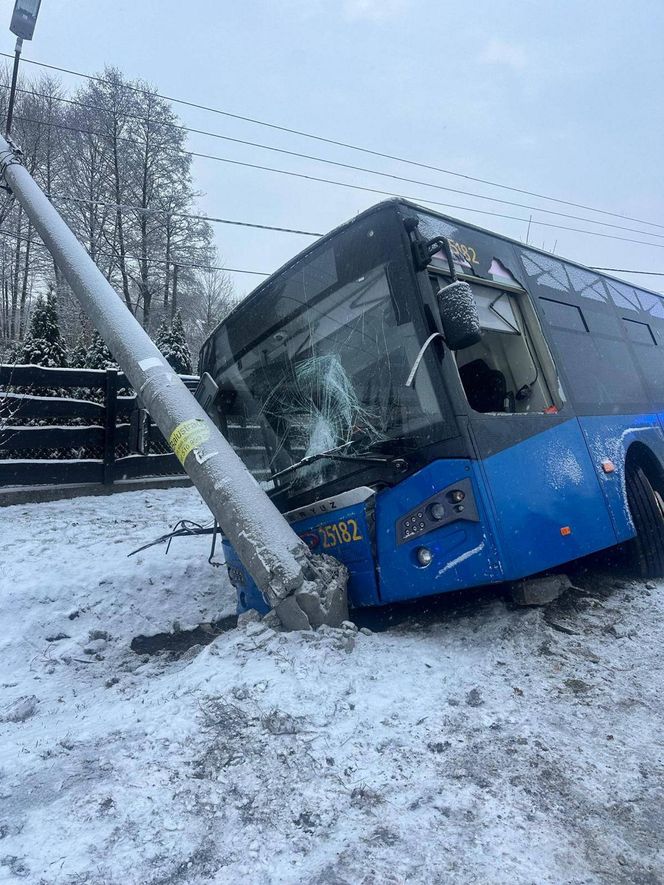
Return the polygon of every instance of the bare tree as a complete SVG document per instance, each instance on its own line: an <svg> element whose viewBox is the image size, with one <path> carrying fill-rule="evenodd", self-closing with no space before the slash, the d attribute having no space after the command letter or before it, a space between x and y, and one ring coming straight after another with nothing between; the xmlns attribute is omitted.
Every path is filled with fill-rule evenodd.
<svg viewBox="0 0 664 885"><path fill-rule="evenodd" d="M49 195L109 281L117 288L128 307L148 329L173 316L180 307L190 345L196 347L224 310L233 288L228 275L206 273L205 268L216 263L211 227L195 204L200 195L193 188L190 156L185 150L185 133L171 107L148 83L127 80L119 70L107 67L99 78L88 82L67 101L61 82L51 77L20 81L15 114L15 138L23 149L26 166ZM0 340L9 345L24 338L34 298L54 286L58 294L63 333L70 345L90 331L67 285L20 208L6 193L0 193ZM0 85L7 85L11 75L6 65L0 68ZM6 103L6 89L0 89L0 115Z"/></svg>
<svg viewBox="0 0 664 885"><path fill-rule="evenodd" d="M203 342L213 330L230 312L238 301L231 277L224 271L216 269L210 269L200 274L200 291L199 296L187 305L187 310L182 313L190 332L190 344L193 350L197 351Z"/></svg>

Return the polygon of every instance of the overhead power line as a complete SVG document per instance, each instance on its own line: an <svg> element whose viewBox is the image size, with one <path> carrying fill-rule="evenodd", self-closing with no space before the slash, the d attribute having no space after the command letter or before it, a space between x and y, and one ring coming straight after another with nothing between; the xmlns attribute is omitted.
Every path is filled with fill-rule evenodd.
<svg viewBox="0 0 664 885"><path fill-rule="evenodd" d="M134 205L110 203L93 199L64 196L51 193L45 193L51 199L55 199L67 202L73 202L101 206L107 208L136 211L140 213L165 215L177 218L188 218L194 220L199 220L228 225L273 231L313 237L322 237L321 233L300 230L271 225L233 220L193 213L174 212L167 209L153 208L146 208Z"/></svg>
<svg viewBox="0 0 664 885"><path fill-rule="evenodd" d="M242 269L211 265L206 263L197 263L183 262L176 259L167 260L155 258L148 258L149 264L173 265L177 264L180 269L199 269L209 271L223 271L223 272L262 276L266 277L270 275L268 272L259 272L254 270ZM48 248L43 242L7 231L1 229L0 236L9 237L13 239L31 243L31 245L48 250ZM142 261L145 260L138 256L130 255L125 255L124 258L129 260ZM113 257L120 258L117 255Z"/></svg>
<svg viewBox="0 0 664 885"><path fill-rule="evenodd" d="M411 178L370 168L264 144L170 122L150 120L146 117L123 111L112 111L123 117L149 123L153 125L168 127L189 133L202 135L233 143L346 169L462 195L499 204L521 208L570 219L650 236L664 236L662 235L573 214L482 194L475 192ZM108 113L108 109L72 99L21 89L23 93L45 99L69 104L91 110ZM24 117L15 118L38 125L49 125L103 138L104 134L91 130L84 130L51 121L47 122ZM644 221L639 223L660 227L664 229L664 225ZM7 85L0 84L0 88L9 89Z"/></svg>
<svg viewBox="0 0 664 885"><path fill-rule="evenodd" d="M182 150L177 152L192 156L252 169L279 174L379 195L394 197L445 208L478 213L504 219L513 220L561 230L565 230L618 241L664 248L664 244L656 243L618 236L611 234L563 225L471 207L434 200L424 196L411 196L399 193L307 174L228 158L191 151ZM48 126L54 126L85 134L98 134L57 123L38 121L31 121ZM663 235L638 231L644 235L664 239ZM321 235L299 231L281 229L287 232L299 233L314 236ZM215 218L206 216L189 216L208 220L214 222ZM134 207L144 212L156 211L162 214L165 210L153 210ZM63 197L58 199L78 201L80 198ZM227 223L221 219L219 223Z"/></svg>
<svg viewBox="0 0 664 885"><path fill-rule="evenodd" d="M210 265L205 263L192 263L182 262L175 259L168 260L150 258L148 262L160 264L177 264L179 268L211 270L262 276L269 276L268 272L260 272L253 270L232 268L221 266ZM589 266L590 269L605 272L645 275L664 276L664 272L659 272L629 269ZM30 243L41 248L47 249L44 243L7 231L0 231L0 236L8 237ZM266 227L245 222L227 221L226 223L250 227ZM125 259L140 261L145 259L132 255L125 255ZM287 230L282 228L276 228L276 230ZM311 236L320 236L318 233Z"/></svg>
<svg viewBox="0 0 664 885"><path fill-rule="evenodd" d="M241 269L236 267L223 267L210 264L193 264L172 259L168 261L158 258L149 258L151 264L176 264L181 268L190 268L198 270L218 270L233 273L251 274L255 276L264 277L271 276L266 271ZM590 270L598 270L607 273L630 273L656 277L664 277L664 271L650 270L633 270L622 267L597 267L589 265ZM21 240L44 249L48 248L44 243L7 231L0 231L0 236L9 237L15 240ZM263 225L256 225L240 221L229 221L228 224L240 224L246 227L263 227ZM145 260L135 255L125 255L126 258L132 261L141 261ZM277 228L278 231L284 228Z"/></svg>
<svg viewBox="0 0 664 885"><path fill-rule="evenodd" d="M473 212L500 218L519 221L526 223L530 220L524 217L511 215L478 208L447 203L420 196L410 196L390 191L310 175L242 161L194 152L187 152L196 157L204 158L239 166L309 180L380 195L402 198L417 203L421 203L469 212ZM656 243L618 236L611 234L563 225L532 219L531 223L555 229L582 233L608 239L651 246L664 249L664 244ZM642 232L644 235L661 237L661 235Z"/></svg>
<svg viewBox="0 0 664 885"><path fill-rule="evenodd" d="M664 276L664 272L658 272L638 270L628 269L613 268L599 267L592 267L591 269L605 272L622 273L645 275Z"/></svg>
<svg viewBox="0 0 664 885"><path fill-rule="evenodd" d="M290 134L401 163L445 174L509 191L621 219L663 228L663 225L614 212L508 185L406 158L297 129L231 112L199 103L162 94L126 84L122 84L123 88L142 94L154 95L170 102ZM26 63L96 82L107 82L104 78L65 68L29 59L22 59ZM0 52L0 56L12 58L8 53Z"/></svg>
<svg viewBox="0 0 664 885"><path fill-rule="evenodd" d="M218 271L266 277L271 274L252 270L234 268L204 264L181 262L182 261L149 258L149 263L162 265L177 264L180 269L198 269L210 271ZM590 269L605 272L660 276L664 277L664 272L659 272L590 266ZM0 236L8 237L26 242L28 242L30 238L5 231L0 231ZM30 239L31 245L44 249L48 251L48 247L42 242ZM125 259L140 261L144 259L131 255L125 255Z"/></svg>

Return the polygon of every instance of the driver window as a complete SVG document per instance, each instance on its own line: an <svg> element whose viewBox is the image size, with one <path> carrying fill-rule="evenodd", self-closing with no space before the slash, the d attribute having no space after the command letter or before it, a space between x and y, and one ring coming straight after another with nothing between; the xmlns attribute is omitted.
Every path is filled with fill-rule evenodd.
<svg viewBox="0 0 664 885"><path fill-rule="evenodd" d="M515 293L473 284L472 288L477 304L482 332L482 341L455 354L461 381L470 405L475 411L485 413L556 413L561 405L561 397L553 395L555 370L540 332L537 347L523 314L529 307L525 294L521 296ZM529 328L538 328L533 314Z"/></svg>

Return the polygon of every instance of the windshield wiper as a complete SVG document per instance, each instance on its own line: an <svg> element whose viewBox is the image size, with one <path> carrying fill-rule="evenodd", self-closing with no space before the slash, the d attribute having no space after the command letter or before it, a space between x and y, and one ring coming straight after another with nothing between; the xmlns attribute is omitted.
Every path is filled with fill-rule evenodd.
<svg viewBox="0 0 664 885"><path fill-rule="evenodd" d="M401 471L407 468L407 463L403 458L392 456L383 456L360 453L343 454L344 451L357 442L357 440L352 440L341 445L325 451L306 456L299 461L285 468L272 476L272 481L323 458L333 460L388 464Z"/></svg>

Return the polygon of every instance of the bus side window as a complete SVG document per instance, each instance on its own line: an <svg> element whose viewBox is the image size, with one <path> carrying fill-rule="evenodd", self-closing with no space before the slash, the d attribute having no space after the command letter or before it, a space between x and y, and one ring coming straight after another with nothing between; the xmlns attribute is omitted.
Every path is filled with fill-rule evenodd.
<svg viewBox="0 0 664 885"><path fill-rule="evenodd" d="M519 413L555 411L559 408L551 393L550 380L555 374L552 362L544 373L539 355L545 348L543 341L536 347L523 313L527 296L473 284L473 290L478 308L482 330L482 341L456 354L459 375L471 409L484 413Z"/></svg>

